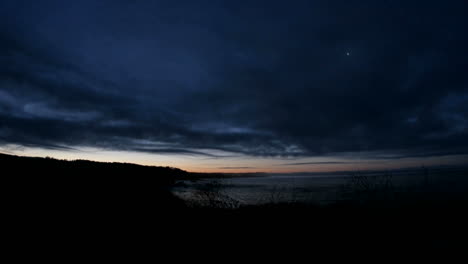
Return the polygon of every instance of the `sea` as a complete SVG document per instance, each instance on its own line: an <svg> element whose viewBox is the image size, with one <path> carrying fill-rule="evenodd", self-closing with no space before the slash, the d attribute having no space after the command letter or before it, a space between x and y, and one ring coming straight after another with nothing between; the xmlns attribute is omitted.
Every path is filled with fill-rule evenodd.
<svg viewBox="0 0 468 264"><path fill-rule="evenodd" d="M193 205L206 204L206 200L212 199L229 201L238 206L243 205L254 205L284 203L295 203L325 205L350 200L350 193L366 190L371 191L391 190L393 192L430 192L432 196L468 194L468 170L456 168L429 168L405 170L360 172L315 173L289 174L263 174L256 176L241 177L242 176L211 179L201 179L194 181L180 181L172 190L174 194Z"/></svg>

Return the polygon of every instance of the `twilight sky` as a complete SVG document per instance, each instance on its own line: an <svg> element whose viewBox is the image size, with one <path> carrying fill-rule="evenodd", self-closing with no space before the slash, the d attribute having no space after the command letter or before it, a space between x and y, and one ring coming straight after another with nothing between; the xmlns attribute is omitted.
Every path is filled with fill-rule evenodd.
<svg viewBox="0 0 468 264"><path fill-rule="evenodd" d="M0 152L24 155L134 162L144 164L173 166L194 171L319 171L457 164L468 162L468 4L465 0L429 1L409 0L290 0L286 1L260 0L211 1L205 0L134 1L126 0L81 0L77 1L47 0L1 0L0 8Z"/></svg>

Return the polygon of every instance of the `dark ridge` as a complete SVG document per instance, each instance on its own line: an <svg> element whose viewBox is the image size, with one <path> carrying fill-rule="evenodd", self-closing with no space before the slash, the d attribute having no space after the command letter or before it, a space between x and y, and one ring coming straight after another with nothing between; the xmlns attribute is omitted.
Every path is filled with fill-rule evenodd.
<svg viewBox="0 0 468 264"><path fill-rule="evenodd" d="M187 176L188 172L182 170L177 168L169 167L145 166L128 163L106 162L99 162L84 160L60 160L48 157L44 158L36 157L25 157L3 154L0 153L0 164L4 170L11 169L16 173L22 173L27 172L29 175L33 172L42 176L75 176L88 177L92 175L81 173L88 172L92 172L96 179L103 176L107 177L132 176L138 175L149 178L157 184L168 184L172 183L178 178L182 178Z"/></svg>
<svg viewBox="0 0 468 264"><path fill-rule="evenodd" d="M102 215L119 213L132 214L146 214L155 210L163 211L174 210L184 207L184 203L170 192L169 187L173 185L177 179L186 177L187 172L176 168L142 166L133 164L96 162L81 160L69 161L46 158L23 157L0 154L1 182L7 193L7 205L14 211L26 212L33 214L59 215L80 212L84 215Z"/></svg>

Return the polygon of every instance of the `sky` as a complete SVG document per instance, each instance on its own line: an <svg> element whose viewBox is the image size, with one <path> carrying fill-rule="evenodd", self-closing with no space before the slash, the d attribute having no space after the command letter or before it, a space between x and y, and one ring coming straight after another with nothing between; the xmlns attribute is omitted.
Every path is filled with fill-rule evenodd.
<svg viewBox="0 0 468 264"><path fill-rule="evenodd" d="M282 172L380 169L468 163L468 15L468 2L464 0L431 1L383 0L267 0L198 1L180 0L161 1L95 0L66 1L56 0L1 0L0 5L0 152L17 155L127 162L177 167L191 171L222 172Z"/></svg>

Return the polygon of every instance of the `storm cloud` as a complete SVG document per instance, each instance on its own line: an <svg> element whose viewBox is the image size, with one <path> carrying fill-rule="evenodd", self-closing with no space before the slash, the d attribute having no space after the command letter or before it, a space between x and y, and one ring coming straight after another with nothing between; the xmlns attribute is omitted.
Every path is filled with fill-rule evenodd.
<svg viewBox="0 0 468 264"><path fill-rule="evenodd" d="M87 1L5 1L0 2L0 143L47 148L72 148L87 147L155 153L218 157L221 152L264 157L307 157L364 151L391 158L468 154L468 78L467 73L468 22L466 1L393 1Z"/></svg>

